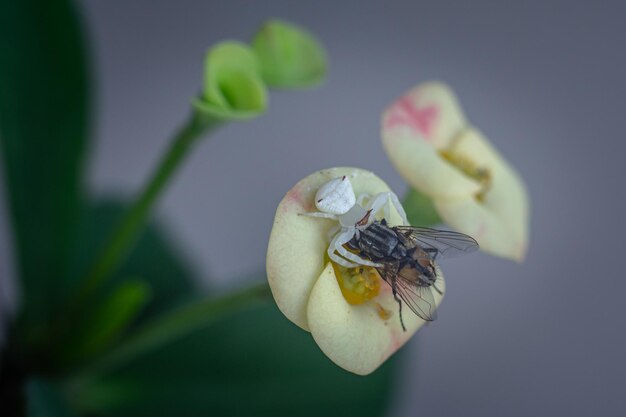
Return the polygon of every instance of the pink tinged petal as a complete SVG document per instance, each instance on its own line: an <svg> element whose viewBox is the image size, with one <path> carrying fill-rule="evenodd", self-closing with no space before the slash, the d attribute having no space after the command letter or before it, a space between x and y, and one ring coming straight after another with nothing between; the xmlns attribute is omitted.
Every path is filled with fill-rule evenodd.
<svg viewBox="0 0 626 417"><path fill-rule="evenodd" d="M398 316L398 306L387 283L382 283L381 293L374 299L359 305L351 305L345 301L331 265L329 263L321 274L312 291L308 306L309 325L313 338L324 353L337 365L355 374L366 375L377 369L385 360L402 346L425 322L404 306L403 317L407 332L402 330ZM385 320L380 317L377 304L392 314ZM440 304L442 297L438 296L435 301Z"/></svg>
<svg viewBox="0 0 626 417"><path fill-rule="evenodd" d="M398 131L391 132L382 131L382 140L384 149L393 165L400 174L412 187L433 198L456 198L473 196L481 190L481 185L476 181L468 177L441 157L438 151L427 142L414 140L412 136L405 131Z"/></svg>
<svg viewBox="0 0 626 417"><path fill-rule="evenodd" d="M519 261L524 259L528 243L529 204L526 190L518 174L491 145L480 132L470 128L454 147L454 155L470 159L491 173L492 183L482 202L475 198L453 199L448 200L440 199L434 201L436 207L443 220L452 227L475 238L484 251L495 255Z"/></svg>
<svg viewBox="0 0 626 417"><path fill-rule="evenodd" d="M311 288L324 264L323 254L328 244L325 237L332 226L331 221L319 219L315 220L298 214L310 212L309 198L313 198L315 191L308 190L306 185L300 183L293 188L302 188L302 191L288 193L278 207L269 242L266 265L269 284L279 309L293 322L308 331L305 308ZM300 200L296 195L301 193L305 200Z"/></svg>
<svg viewBox="0 0 626 417"><path fill-rule="evenodd" d="M314 198L319 187L330 180L344 175L348 175L356 194L367 193L372 195L389 190L388 186L380 179L370 172L354 168L332 168L314 173L300 181L290 190L279 204L269 241L266 262L268 281L277 305L286 317L305 330L309 329L306 313L306 308L311 290L325 265L324 255L329 243L328 236L330 231L337 223L333 220L309 217L300 214L315 211Z"/></svg>
<svg viewBox="0 0 626 417"><path fill-rule="evenodd" d="M438 114L438 108L431 106L421 108L417 108L409 97L406 96L401 98L393 105L383 121L384 129L393 129L397 127L407 127L415 131L418 135L426 140L431 139L432 124L436 121Z"/></svg>
<svg viewBox="0 0 626 417"><path fill-rule="evenodd" d="M404 132L415 140L428 142L438 149L447 147L456 134L465 128L467 123L456 98L451 89L445 84L438 82L428 82L419 85L411 90L388 108L383 115L383 132L395 133Z"/></svg>
<svg viewBox="0 0 626 417"><path fill-rule="evenodd" d="M439 198L457 198L475 195L480 189L480 184L468 177L441 157L439 151L449 146L455 136L466 127L466 121L455 97L449 88L444 84L436 82L422 84L411 90L384 112L382 124L382 138L383 146L391 162L404 179L413 187L427 195Z"/></svg>

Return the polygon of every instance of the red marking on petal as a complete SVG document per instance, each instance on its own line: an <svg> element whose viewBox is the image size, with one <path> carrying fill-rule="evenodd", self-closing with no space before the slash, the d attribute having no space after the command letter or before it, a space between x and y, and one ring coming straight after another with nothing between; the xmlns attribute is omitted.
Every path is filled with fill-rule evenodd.
<svg viewBox="0 0 626 417"><path fill-rule="evenodd" d="M301 206L302 205L301 196L300 190L298 186L294 186L291 190L288 191L285 197L285 203L284 207L286 210L289 205L297 205Z"/></svg>
<svg viewBox="0 0 626 417"><path fill-rule="evenodd" d="M314 202L306 198L305 197L302 192L301 185L295 185L292 189L288 191L285 198L285 202L284 209L287 210L292 210L288 207L291 205L296 205L301 208L299 209L307 212L315 210Z"/></svg>
<svg viewBox="0 0 626 417"><path fill-rule="evenodd" d="M405 96L398 100L392 107L384 122L384 127L388 129L400 126L408 126L426 139L431 139L432 128L434 123L438 116L438 109L434 106L429 106L420 108L416 107L413 100L409 97Z"/></svg>

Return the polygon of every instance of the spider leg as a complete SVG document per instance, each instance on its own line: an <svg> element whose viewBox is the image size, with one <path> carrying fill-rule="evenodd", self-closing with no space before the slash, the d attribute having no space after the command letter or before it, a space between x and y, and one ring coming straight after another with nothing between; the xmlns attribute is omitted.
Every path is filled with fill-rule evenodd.
<svg viewBox="0 0 626 417"><path fill-rule="evenodd" d="M343 267L348 268L356 268L360 266L346 260L340 256L336 253L331 254L331 260L337 264Z"/></svg>
<svg viewBox="0 0 626 417"><path fill-rule="evenodd" d="M381 264L372 262L362 258L355 254L349 251L340 245L336 249L339 254L345 258L356 263L362 266L379 267L383 266Z"/></svg>
<svg viewBox="0 0 626 417"><path fill-rule="evenodd" d="M367 193L360 194L356 201L356 203L363 207L363 203L365 199L370 200L371 196Z"/></svg>
<svg viewBox="0 0 626 417"><path fill-rule="evenodd" d="M389 192L389 197L395 209L400 216L404 224L405 225L409 225L409 223L405 211L396 194L392 192Z"/></svg>
<svg viewBox="0 0 626 417"><path fill-rule="evenodd" d="M336 252L338 247L342 247L343 243L347 242L351 238L349 238L344 242L338 244L338 240L343 237L345 240L345 235L350 235L354 232L349 230L339 233L338 232L331 241L327 250L327 253L330 259L336 263L347 268L354 268L359 266L339 256Z"/></svg>
<svg viewBox="0 0 626 417"><path fill-rule="evenodd" d="M319 212L306 212L304 213L298 213L298 215L300 215L310 217L333 219L337 220L338 219L337 215L329 213Z"/></svg>
<svg viewBox="0 0 626 417"><path fill-rule="evenodd" d="M389 195L392 193L387 192L383 192L378 194L370 201L365 209L372 211L372 219L375 219L376 214L383 208L384 217L388 220L390 215L388 202L389 200Z"/></svg>
<svg viewBox="0 0 626 417"><path fill-rule="evenodd" d="M363 266L380 267L381 265L364 259L346 249L343 245L352 239L357 230L354 229L349 229L335 236L329 247L328 254L330 254L331 250L334 256L336 251L346 262L351 264L351 267Z"/></svg>

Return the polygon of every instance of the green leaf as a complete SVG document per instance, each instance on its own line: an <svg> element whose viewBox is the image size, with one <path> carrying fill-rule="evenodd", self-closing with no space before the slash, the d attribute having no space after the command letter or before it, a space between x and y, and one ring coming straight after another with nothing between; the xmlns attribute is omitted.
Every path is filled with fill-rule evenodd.
<svg viewBox="0 0 626 417"><path fill-rule="evenodd" d="M232 41L226 41L218 44L208 51L205 61L204 89L202 96L193 102L196 110L218 119L249 119L257 116L267 108L267 93L265 85L260 76L259 62L253 51L247 45Z"/></svg>
<svg viewBox="0 0 626 417"><path fill-rule="evenodd" d="M418 191L411 188L407 193L402 201L402 204L406 212L410 225L418 227L418 226L425 227L440 224L443 222L438 213L431 199Z"/></svg>
<svg viewBox="0 0 626 417"><path fill-rule="evenodd" d="M100 301L130 277L141 277L150 287L150 303L143 312L143 316L150 317L178 305L184 300L188 299L196 292L193 276L182 255L171 241L170 237L156 221L152 221L146 227L124 263L114 277L103 289L100 295ZM75 283L83 276L91 261L105 243L109 233L126 211L127 205L119 200L109 199L90 204L84 212L79 225L71 273Z"/></svg>
<svg viewBox="0 0 626 417"><path fill-rule="evenodd" d="M79 388L74 394L82 411L107 416L201 416L199 415L297 417L333 415L366 417L382 415L388 404L395 367L393 358L370 376L362 377L349 373L333 364L319 349L310 335L286 320L273 303L237 314L127 364L124 368Z"/></svg>
<svg viewBox="0 0 626 417"><path fill-rule="evenodd" d="M41 379L30 379L26 385L27 411L27 417L73 417L77 415L71 409L63 393L54 382Z"/></svg>
<svg viewBox="0 0 626 417"><path fill-rule="evenodd" d="M94 365L82 370L82 378L107 373L134 360L147 352L152 352L183 338L197 331L208 327L217 321L232 314L257 305L271 299L271 292L267 283L264 279L261 284L254 285L219 297L204 297L197 300L188 302L178 308L172 309L138 328L114 349L97 361Z"/></svg>
<svg viewBox="0 0 626 417"><path fill-rule="evenodd" d="M71 235L82 197L82 169L89 123L89 94L84 37L79 17L71 1L63 0L22 0L0 2L0 142L3 158L7 191L18 260L17 265L21 280L22 316L28 323L42 325L55 305L63 301L59 299L63 286L71 241Z"/></svg>
<svg viewBox="0 0 626 417"><path fill-rule="evenodd" d="M88 359L82 350L75 346L77 336L88 335L98 331L97 324L93 321L98 315L98 311L113 308L127 311L128 317L118 317L121 321L128 320L125 325L138 325L153 317L180 305L185 301L195 298L196 294L193 275L165 232L153 221L147 225L125 262L115 276L103 286L91 304L92 309L61 319L62 327L52 329L49 339L55 345L50 348L48 363L57 371L64 370ZM111 229L126 212L125 204L115 200L108 200L90 204L82 215L79 223L70 276L75 287L94 258L106 240ZM133 330L124 326L114 330L116 338L125 331ZM141 305L149 287L150 302L146 306ZM117 291L128 291L129 293L120 294L111 301L110 297ZM129 280L129 277L141 277L145 284ZM118 307L107 306L110 302ZM133 317L133 311L139 315ZM94 354L100 351L95 349Z"/></svg>
<svg viewBox="0 0 626 417"><path fill-rule="evenodd" d="M324 80L327 70L327 60L325 50L312 34L302 28L292 24L275 19L264 24L254 38L253 47L261 64L261 72L264 80L272 87L287 88L301 88L318 84Z"/></svg>
<svg viewBox="0 0 626 417"><path fill-rule="evenodd" d="M87 320L88 325L82 328L82 333L74 332L75 342L70 344L65 352L67 356L81 358L85 358L101 352L119 338L123 331L127 329L148 301L150 293L150 287L144 282L136 280L126 280L119 285L94 311Z"/></svg>

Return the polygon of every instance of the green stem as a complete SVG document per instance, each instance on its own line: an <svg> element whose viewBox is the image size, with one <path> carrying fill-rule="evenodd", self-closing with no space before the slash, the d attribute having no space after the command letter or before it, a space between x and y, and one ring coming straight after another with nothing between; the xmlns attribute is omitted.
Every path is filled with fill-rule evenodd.
<svg viewBox="0 0 626 417"><path fill-rule="evenodd" d="M185 123L175 136L171 145L147 184L137 199L127 212L109 238L104 248L91 267L77 294L77 305L80 306L92 296L105 279L112 275L122 262L136 240L148 218L153 206L179 166L192 147L202 136L218 127L222 123L214 119L209 119L204 115L193 113L189 120Z"/></svg>
<svg viewBox="0 0 626 417"><path fill-rule="evenodd" d="M228 314L254 306L272 298L268 284L265 281L216 299L204 299L181 307L165 314L148 323L137 331L129 338L83 374L79 379L89 379L94 376L110 371L146 353L157 349L211 324Z"/></svg>

